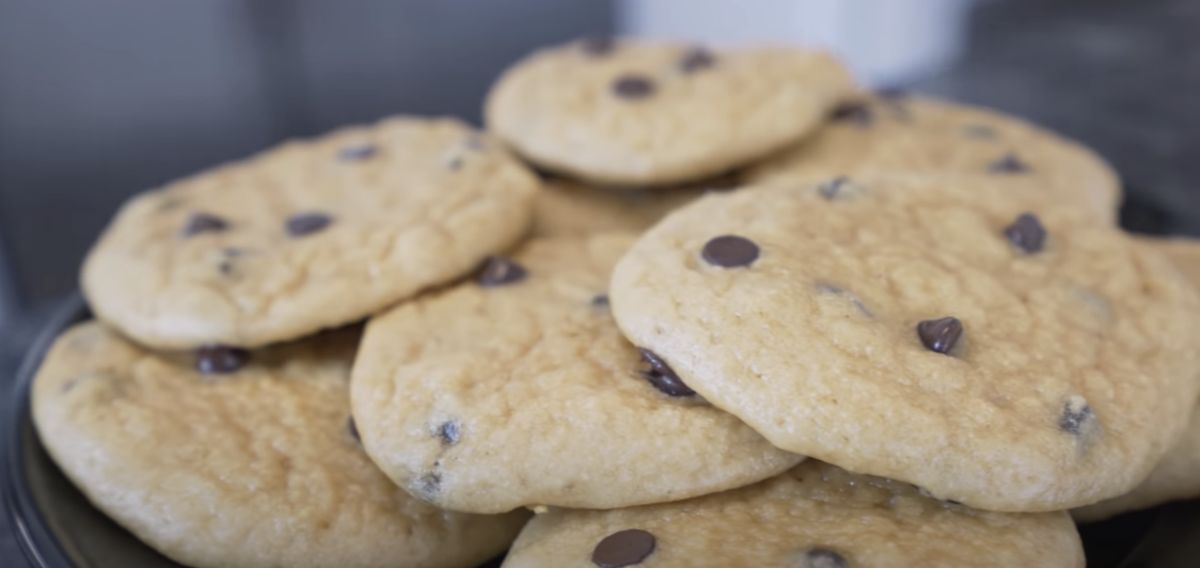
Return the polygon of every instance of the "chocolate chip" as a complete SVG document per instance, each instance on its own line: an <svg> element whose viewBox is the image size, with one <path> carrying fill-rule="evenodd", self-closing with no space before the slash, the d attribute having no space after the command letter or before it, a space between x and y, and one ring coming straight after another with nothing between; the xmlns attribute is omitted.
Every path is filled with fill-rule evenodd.
<svg viewBox="0 0 1200 568"><path fill-rule="evenodd" d="M655 84L650 78L640 75L634 74L626 74L616 79L612 84L612 89L615 95L621 98L630 99L640 99L648 97L654 93L656 89Z"/></svg>
<svg viewBox="0 0 1200 568"><path fill-rule="evenodd" d="M641 374L656 388L667 395L675 397L695 395L694 391L687 386L664 360L655 353L647 349L639 348L640 355L650 366L649 370Z"/></svg>
<svg viewBox="0 0 1200 568"><path fill-rule="evenodd" d="M870 125L873 120L873 113L871 109L865 102L859 101L845 101L834 107L830 114L830 119L834 121L843 121L853 123L859 126L865 127Z"/></svg>
<svg viewBox="0 0 1200 568"><path fill-rule="evenodd" d="M1027 164L1020 159L1015 153L1008 153L990 164L987 169L991 173L1014 174L1027 172L1030 168Z"/></svg>
<svg viewBox="0 0 1200 568"><path fill-rule="evenodd" d="M753 241L737 235L724 235L709 240L703 248L702 255L705 260L713 265L729 268L748 266L754 262L759 256L759 248Z"/></svg>
<svg viewBox="0 0 1200 568"><path fill-rule="evenodd" d="M978 124L963 126L962 133L968 137L978 139L992 139L996 137L996 132L992 127Z"/></svg>
<svg viewBox="0 0 1200 568"><path fill-rule="evenodd" d="M591 305L597 307L609 306L609 298L607 294L596 294L591 300Z"/></svg>
<svg viewBox="0 0 1200 568"><path fill-rule="evenodd" d="M840 554L832 550L823 548L811 548L803 556L801 564L801 568L846 568L848 564L844 557Z"/></svg>
<svg viewBox="0 0 1200 568"><path fill-rule="evenodd" d="M419 493L429 495L433 495L439 492L442 479L440 473L433 472L423 476L417 480L417 488Z"/></svg>
<svg viewBox="0 0 1200 568"><path fill-rule="evenodd" d="M366 143L342 147L338 154L339 159L343 161L360 161L368 159L376 155L378 150L374 144Z"/></svg>
<svg viewBox="0 0 1200 568"><path fill-rule="evenodd" d="M460 436L460 431L458 423L452 420L442 423L438 429L438 436L441 440L443 444L448 446L456 444L459 440Z"/></svg>
<svg viewBox="0 0 1200 568"><path fill-rule="evenodd" d="M1095 420L1094 413L1085 399L1078 395L1071 395L1063 405L1063 410L1058 422L1059 428L1065 432L1078 436L1090 430Z"/></svg>
<svg viewBox="0 0 1200 568"><path fill-rule="evenodd" d="M286 222L286 229L289 235L293 237L300 237L309 235L320 231L329 226L332 222L332 217L326 214L318 212L307 212L290 216Z"/></svg>
<svg viewBox="0 0 1200 568"><path fill-rule="evenodd" d="M220 345L207 345L196 349L195 369L204 374L225 374L235 372L248 362L250 355L247 350L239 348Z"/></svg>
<svg viewBox="0 0 1200 568"><path fill-rule="evenodd" d="M817 186L818 193L827 200L840 200L853 198L862 195L866 193L866 188L846 176L839 176L822 183Z"/></svg>
<svg viewBox="0 0 1200 568"><path fill-rule="evenodd" d="M639 529L627 529L611 534L600 541L593 550L592 557L593 563L602 568L617 568L639 564L654 552L656 545L656 539L652 533Z"/></svg>
<svg viewBox="0 0 1200 568"><path fill-rule="evenodd" d="M223 259L218 264L218 269L221 274L227 276L231 275L233 272L233 261L230 259Z"/></svg>
<svg viewBox="0 0 1200 568"><path fill-rule="evenodd" d="M349 417L347 421L347 429L349 434L354 441L361 443L361 439L360 434L357 428L356 423L353 417Z"/></svg>
<svg viewBox="0 0 1200 568"><path fill-rule="evenodd" d="M614 49L615 43L614 39L610 36L592 36L580 40L579 45L581 51L586 54L592 56L600 56L609 54Z"/></svg>
<svg viewBox="0 0 1200 568"><path fill-rule="evenodd" d="M1023 213L1011 224L1004 229L1004 234L1011 244L1027 253L1036 253L1043 249L1046 236L1046 230L1037 217L1031 213Z"/></svg>
<svg viewBox="0 0 1200 568"><path fill-rule="evenodd" d="M924 346L932 351L943 354L947 354L953 349L963 333L963 324L955 317L944 317L938 319L921 321L916 328L919 337Z"/></svg>
<svg viewBox="0 0 1200 568"><path fill-rule="evenodd" d="M689 50L679 61L680 70L685 73L693 73L705 69L713 67L716 63L715 56L709 51L702 47L694 47Z"/></svg>
<svg viewBox="0 0 1200 568"><path fill-rule="evenodd" d="M182 237L190 237L201 233L225 231L229 226L227 221L220 217L209 213L201 212L192 212L180 233Z"/></svg>
<svg viewBox="0 0 1200 568"><path fill-rule="evenodd" d="M510 284L523 280L527 275L526 269L511 259L499 256L491 256L486 259L479 270L477 278L478 284L485 287L492 287Z"/></svg>

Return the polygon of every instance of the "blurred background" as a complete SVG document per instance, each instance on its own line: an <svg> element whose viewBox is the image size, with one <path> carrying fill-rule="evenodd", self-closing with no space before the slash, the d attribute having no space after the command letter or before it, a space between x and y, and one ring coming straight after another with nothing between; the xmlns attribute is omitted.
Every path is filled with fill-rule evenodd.
<svg viewBox="0 0 1200 568"><path fill-rule="evenodd" d="M130 195L203 168L251 153L290 137L313 135L346 123L369 121L394 112L456 114L477 122L485 89L504 67L536 47L581 36L612 33L676 38L722 45L770 41L821 45L838 51L868 86L897 86L991 106L1035 120L1093 146L1122 172L1129 197L1122 218L1127 227L1149 232L1200 233L1200 2L1185 0L445 0L209 0L202 2L165 2L161 0L0 0L0 378L6 381L49 307L74 290L81 257L119 204ZM0 559L15 558L10 541L0 539Z"/></svg>

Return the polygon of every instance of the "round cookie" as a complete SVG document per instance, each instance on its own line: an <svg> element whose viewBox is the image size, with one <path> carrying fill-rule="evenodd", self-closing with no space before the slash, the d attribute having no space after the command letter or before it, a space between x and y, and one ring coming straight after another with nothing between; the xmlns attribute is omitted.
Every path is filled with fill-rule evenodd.
<svg viewBox="0 0 1200 568"><path fill-rule="evenodd" d="M351 389L354 414L369 455L399 486L440 507L473 512L503 512L522 506L550 505L583 508L610 508L682 499L749 484L783 472L803 458L777 449L736 418L678 389L669 368L658 366L653 354L642 355L621 336L609 312L605 291L612 266L634 239L619 234L585 238L535 239L524 245L511 259L494 259L475 280L404 303L370 321L353 370Z"/></svg>
<svg viewBox="0 0 1200 568"><path fill-rule="evenodd" d="M533 226L532 233L535 237L581 236L610 232L640 232L651 226L669 212L695 199L712 188L705 186L680 188L669 191L653 191L600 189L564 180L551 180L543 185L534 200Z"/></svg>
<svg viewBox="0 0 1200 568"><path fill-rule="evenodd" d="M1072 514L1077 520L1087 522L1101 520L1125 512L1143 509L1174 500L1200 497L1200 413L1200 406L1192 414L1184 436L1163 458L1145 480L1132 491L1127 494L1074 510ZM1146 246L1159 249L1178 266L1194 285L1200 287L1200 242L1189 239L1147 239L1142 239ZM1200 338L1195 338L1196 343L1200 345Z"/></svg>
<svg viewBox="0 0 1200 568"><path fill-rule="evenodd" d="M457 119L396 117L369 127L346 128L315 140L290 142L249 159L205 172L137 197L124 206L89 255L83 270L83 288L97 317L147 346L176 349L214 343L250 347L296 338L358 320L420 290L470 272L486 255L510 246L527 231L538 180L510 156Z"/></svg>
<svg viewBox="0 0 1200 568"><path fill-rule="evenodd" d="M33 412L36 426L50 455L95 505L147 543L178 562L193 566L315 566L472 566L504 550L525 519L520 515L488 517L445 512L410 497L378 471L361 449L349 417L347 381L359 332L343 330L253 353L209 349L197 360L191 355L150 353L91 321L66 331L49 353L33 384ZM194 365L213 371L203 375Z"/></svg>
<svg viewBox="0 0 1200 568"><path fill-rule="evenodd" d="M784 474L754 486L680 502L609 511L554 511L536 516L523 530L504 563L505 568L625 566L644 566L648 568L758 566L821 568L942 566L1032 566L1083 567L1084 557L1079 535L1066 513L1015 514L978 511L925 497L913 486L889 480L851 474L830 465L811 460Z"/></svg>
<svg viewBox="0 0 1200 568"><path fill-rule="evenodd" d="M1056 201L1088 208L1104 220L1114 222L1120 202L1120 182L1109 164L1087 147L1016 117L986 109L924 97L895 95L854 98L836 108L827 124L814 135L746 171L748 181L763 182L871 172L892 172L949 174L1036 183Z"/></svg>
<svg viewBox="0 0 1200 568"><path fill-rule="evenodd" d="M718 51L680 44L628 39L592 39L539 50L509 68L492 88L485 103L486 126L531 161L545 169L601 185L632 186L667 185L714 176L780 149L814 130L837 101L853 91L852 79L837 61L825 53L785 47Z"/></svg>
<svg viewBox="0 0 1200 568"><path fill-rule="evenodd" d="M656 352L696 393L741 418L779 447L860 472L912 482L941 497L991 511L1063 510L1130 491L1181 436L1200 387L1195 375L1200 365L1200 296L1167 260L1074 208L1047 205L1031 208L1005 184L963 184L937 177L864 176L833 182L800 182L707 196L675 212L644 234L615 269L610 292L617 324L634 344Z"/></svg>

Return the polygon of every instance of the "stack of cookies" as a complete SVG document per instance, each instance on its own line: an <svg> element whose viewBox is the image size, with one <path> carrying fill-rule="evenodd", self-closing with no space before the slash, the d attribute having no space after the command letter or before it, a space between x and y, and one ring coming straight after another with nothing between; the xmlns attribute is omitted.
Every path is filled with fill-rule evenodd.
<svg viewBox="0 0 1200 568"><path fill-rule="evenodd" d="M1083 551L1070 512L1085 521L1200 494L1200 419L1191 421L1200 391L1200 244L1132 238L1114 226L1120 181L1090 150L1029 123L990 111L893 92L863 93L833 57L795 48L716 50L668 43L597 38L537 51L504 73L486 99L486 133L449 118L398 117L279 147L138 196L122 208L82 269L84 290L96 319L67 330L48 355L34 385L34 418L49 453L96 505L148 544L181 563L197 566L474 566L507 551L503 566L1083 566Z"/></svg>

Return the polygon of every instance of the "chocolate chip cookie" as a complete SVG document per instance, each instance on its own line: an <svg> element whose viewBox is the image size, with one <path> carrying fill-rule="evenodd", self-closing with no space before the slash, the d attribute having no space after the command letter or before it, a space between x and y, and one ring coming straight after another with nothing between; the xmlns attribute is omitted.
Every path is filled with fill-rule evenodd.
<svg viewBox="0 0 1200 568"><path fill-rule="evenodd" d="M1102 219L1114 221L1121 196L1119 180L1110 166L1089 148L1022 119L991 110L931 98L891 93L883 96L850 98L835 108L827 124L814 135L745 172L748 180L757 182L874 172L951 174L969 177L982 177L1015 184L1037 184L1048 199L1089 209Z"/></svg>
<svg viewBox="0 0 1200 568"><path fill-rule="evenodd" d="M629 39L579 41L534 52L504 73L487 97L485 112L487 127L539 167L602 185L633 186L666 185L709 177L777 151L814 130L837 101L852 91L852 82L843 67L828 54L794 48L718 50L680 44Z"/></svg>
<svg viewBox="0 0 1200 568"><path fill-rule="evenodd" d="M985 512L929 498L913 486L884 479L852 474L835 467L811 460L784 474L754 486L680 502L609 511L556 510L536 516L523 531L503 564L507 568L542 567L700 567L769 566L817 568L944 566L1033 566L1082 567L1085 563L1078 533L1066 513L1017 514Z"/></svg>
<svg viewBox="0 0 1200 568"><path fill-rule="evenodd" d="M1083 505L1130 491L1182 435L1200 387L1195 371L1200 368L1200 296L1162 254L1147 250L1077 208L1027 201L1004 185L954 183L938 177L897 178L865 175L854 178L790 183L707 196L675 212L642 236L615 269L610 292L616 323L636 346L653 351L692 389L717 406L735 414L781 448L821 459L855 471L912 482L941 497L991 511L1042 511Z"/></svg>
<svg viewBox="0 0 1200 568"><path fill-rule="evenodd" d="M492 142L455 119L397 117L370 127L348 128L314 140L290 142L252 158L205 172L137 197L124 206L89 255L83 270L83 288L97 317L144 344L162 348L190 348L210 343L250 347L291 339L362 318L412 294L470 271L487 255L510 246L528 229L537 179Z"/></svg>
<svg viewBox="0 0 1200 568"><path fill-rule="evenodd" d="M370 321L353 372L351 392L355 417L368 453L393 480L414 495L444 508L474 512L500 512L523 506L549 505L584 508L609 508L682 499L749 484L780 473L803 458L774 448L753 430L693 393L653 351L640 351L623 339L611 317L606 293L611 268L632 241L632 237L601 234L589 238L533 239L510 257L493 257L474 279L400 305Z"/></svg>
<svg viewBox="0 0 1200 568"><path fill-rule="evenodd" d="M348 329L255 352L212 348L196 353L166 355L144 350L98 323L88 322L70 329L54 344L33 384L33 413L37 429L50 455L95 505L142 540L178 562L196 567L460 566L473 566L505 549L525 519L523 515L481 516L444 512L412 498L386 478L364 454L349 415L347 381L359 331Z"/></svg>

